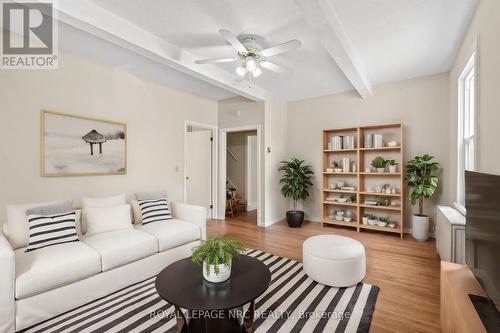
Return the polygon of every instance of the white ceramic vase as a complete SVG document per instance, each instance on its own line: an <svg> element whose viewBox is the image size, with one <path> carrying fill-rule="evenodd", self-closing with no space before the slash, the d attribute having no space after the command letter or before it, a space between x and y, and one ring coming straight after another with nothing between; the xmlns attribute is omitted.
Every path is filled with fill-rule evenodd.
<svg viewBox="0 0 500 333"><path fill-rule="evenodd" d="M427 216L412 215L412 232L413 238L417 240L418 241L427 241L428 237L429 227L429 217Z"/></svg>
<svg viewBox="0 0 500 333"><path fill-rule="evenodd" d="M218 265L218 269L219 271L217 274L215 271L215 265L210 265L209 269L207 274L207 266L206 262L203 262L203 275L204 279L210 282L214 283L218 283L226 281L230 276L231 272L231 265L222 264Z"/></svg>
<svg viewBox="0 0 500 333"><path fill-rule="evenodd" d="M389 165L389 172L392 173L396 173L397 171L397 165Z"/></svg>
<svg viewBox="0 0 500 333"><path fill-rule="evenodd" d="M376 168L377 172L380 173L384 173L385 172L385 168Z"/></svg>

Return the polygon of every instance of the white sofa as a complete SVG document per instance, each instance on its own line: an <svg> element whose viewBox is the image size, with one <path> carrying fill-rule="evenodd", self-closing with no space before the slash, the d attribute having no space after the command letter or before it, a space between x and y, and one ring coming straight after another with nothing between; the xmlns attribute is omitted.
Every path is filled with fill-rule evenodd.
<svg viewBox="0 0 500 333"><path fill-rule="evenodd" d="M176 203L172 204L173 220L145 225L134 225L134 229L108 232L87 237L82 236L81 241L56 245L25 253L25 247L12 246L8 237L0 231L0 333L17 331L25 328L118 290L131 284L144 280L157 274L172 262L190 255L192 248L199 244L200 240L206 239L206 208Z"/></svg>

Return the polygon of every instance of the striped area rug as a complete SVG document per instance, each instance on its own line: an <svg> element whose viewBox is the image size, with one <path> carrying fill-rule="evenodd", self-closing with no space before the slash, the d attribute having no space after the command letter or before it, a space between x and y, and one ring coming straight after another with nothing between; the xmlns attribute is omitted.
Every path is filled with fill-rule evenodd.
<svg viewBox="0 0 500 333"><path fill-rule="evenodd" d="M377 286L362 283L348 288L335 288L322 285L312 280L303 272L302 263L257 250L249 250L247 254L259 259L269 267L272 275L271 285L265 293L255 301L256 313L253 331L259 333L266 332L368 332L379 290ZM24 330L19 332L65 332L69 333L92 332L135 332L139 333L162 332L175 332L175 317L172 306L161 299L155 291L155 277L136 283L121 290Z"/></svg>

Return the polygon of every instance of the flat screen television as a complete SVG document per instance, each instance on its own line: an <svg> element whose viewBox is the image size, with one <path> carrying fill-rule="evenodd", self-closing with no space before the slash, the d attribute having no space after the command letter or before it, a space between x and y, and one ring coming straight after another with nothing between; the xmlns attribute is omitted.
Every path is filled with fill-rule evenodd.
<svg viewBox="0 0 500 333"><path fill-rule="evenodd" d="M466 171L465 176L465 183L466 191L465 195L466 215L466 263L482 286L491 301L499 312L500 310L500 176L474 172Z"/></svg>

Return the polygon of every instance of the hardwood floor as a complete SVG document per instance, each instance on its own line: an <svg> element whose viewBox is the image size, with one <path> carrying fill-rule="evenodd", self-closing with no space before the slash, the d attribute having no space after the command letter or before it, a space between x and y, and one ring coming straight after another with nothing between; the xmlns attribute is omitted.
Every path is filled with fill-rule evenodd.
<svg viewBox="0 0 500 333"><path fill-rule="evenodd" d="M207 230L209 235L229 235L241 241L248 247L262 250L277 255L302 261L302 242L310 236L321 234L338 234L356 239L365 245L367 256L367 273L364 282L380 286L380 291L371 327L371 332L440 332L439 313L439 303L440 263L435 246L435 241L419 242L412 239L410 235L405 235L405 239L400 239L398 235L381 234L367 231L359 233L351 230L331 227L321 228L319 223L305 222L300 229L290 229L284 221L265 228L258 227L248 216L242 217L235 216L224 221L213 220L208 222Z"/></svg>

